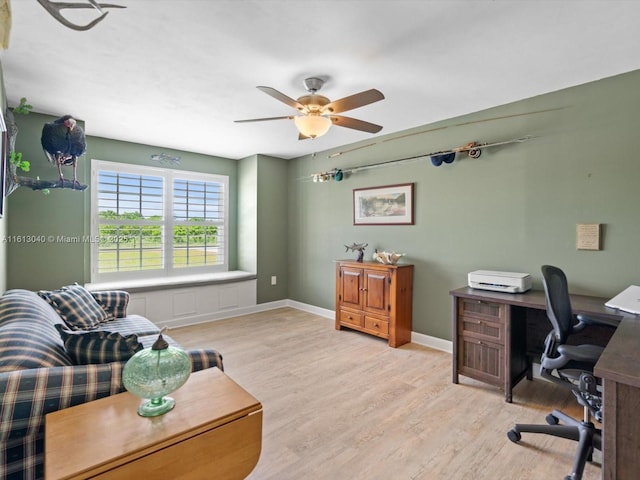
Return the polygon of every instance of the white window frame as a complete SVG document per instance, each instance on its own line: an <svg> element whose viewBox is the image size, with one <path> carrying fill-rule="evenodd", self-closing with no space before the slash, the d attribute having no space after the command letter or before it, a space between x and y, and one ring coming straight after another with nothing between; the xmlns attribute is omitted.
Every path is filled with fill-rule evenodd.
<svg viewBox="0 0 640 480"><path fill-rule="evenodd" d="M133 280L156 279L163 277L169 278L228 271L229 243L229 177L225 175L220 175L130 164L93 159L91 165L91 282L98 283ZM163 198L164 212L162 224L164 229L163 241L165 254L162 269L157 269L102 273L98 272L99 243L98 175L99 171L107 171L137 175L149 175L163 178L164 184ZM172 206L173 202L173 180L189 180L221 183L224 191L223 203L224 217L222 225L223 233L223 263L217 265L173 268L173 231L174 223L174 219Z"/></svg>

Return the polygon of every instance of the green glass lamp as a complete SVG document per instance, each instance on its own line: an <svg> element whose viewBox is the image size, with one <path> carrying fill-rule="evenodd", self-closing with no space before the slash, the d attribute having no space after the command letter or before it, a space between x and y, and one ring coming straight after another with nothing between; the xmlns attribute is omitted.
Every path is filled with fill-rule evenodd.
<svg viewBox="0 0 640 480"><path fill-rule="evenodd" d="M138 352L129 359L124 367L122 376L123 384L128 391L144 399L137 411L140 416L149 417L161 415L171 410L175 405L175 400L167 395L181 387L186 382L190 375L192 367L190 357L184 350L169 345L160 333L158 338L150 348L146 348Z"/></svg>

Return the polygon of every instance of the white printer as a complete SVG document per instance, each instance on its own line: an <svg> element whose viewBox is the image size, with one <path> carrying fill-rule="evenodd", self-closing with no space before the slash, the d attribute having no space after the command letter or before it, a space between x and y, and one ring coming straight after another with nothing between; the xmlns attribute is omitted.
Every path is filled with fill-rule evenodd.
<svg viewBox="0 0 640 480"><path fill-rule="evenodd" d="M480 270L468 273L468 287L486 290L511 293L519 293L524 292L530 289L532 284L532 278L530 274L526 273L507 272L497 271Z"/></svg>

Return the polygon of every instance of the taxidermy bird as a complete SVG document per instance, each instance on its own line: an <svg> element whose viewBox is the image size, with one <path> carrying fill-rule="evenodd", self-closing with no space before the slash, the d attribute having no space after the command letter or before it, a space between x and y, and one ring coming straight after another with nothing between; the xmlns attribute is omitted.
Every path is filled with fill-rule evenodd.
<svg viewBox="0 0 640 480"><path fill-rule="evenodd" d="M53 164L57 166L61 184L64 186L64 180L62 170L63 165L73 167L73 185L78 184L76 171L77 167L77 158L85 153L86 147L86 141L84 132L71 115L66 115L51 122L46 123L43 127L41 139L41 143L48 160Z"/></svg>

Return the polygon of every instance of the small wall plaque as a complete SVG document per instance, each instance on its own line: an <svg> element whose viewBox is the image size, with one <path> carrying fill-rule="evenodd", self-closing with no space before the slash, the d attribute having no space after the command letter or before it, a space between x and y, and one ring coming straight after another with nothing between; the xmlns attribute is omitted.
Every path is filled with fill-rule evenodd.
<svg viewBox="0 0 640 480"><path fill-rule="evenodd" d="M601 250L601 224L597 223L578 223L576 227L576 246L578 250Z"/></svg>

